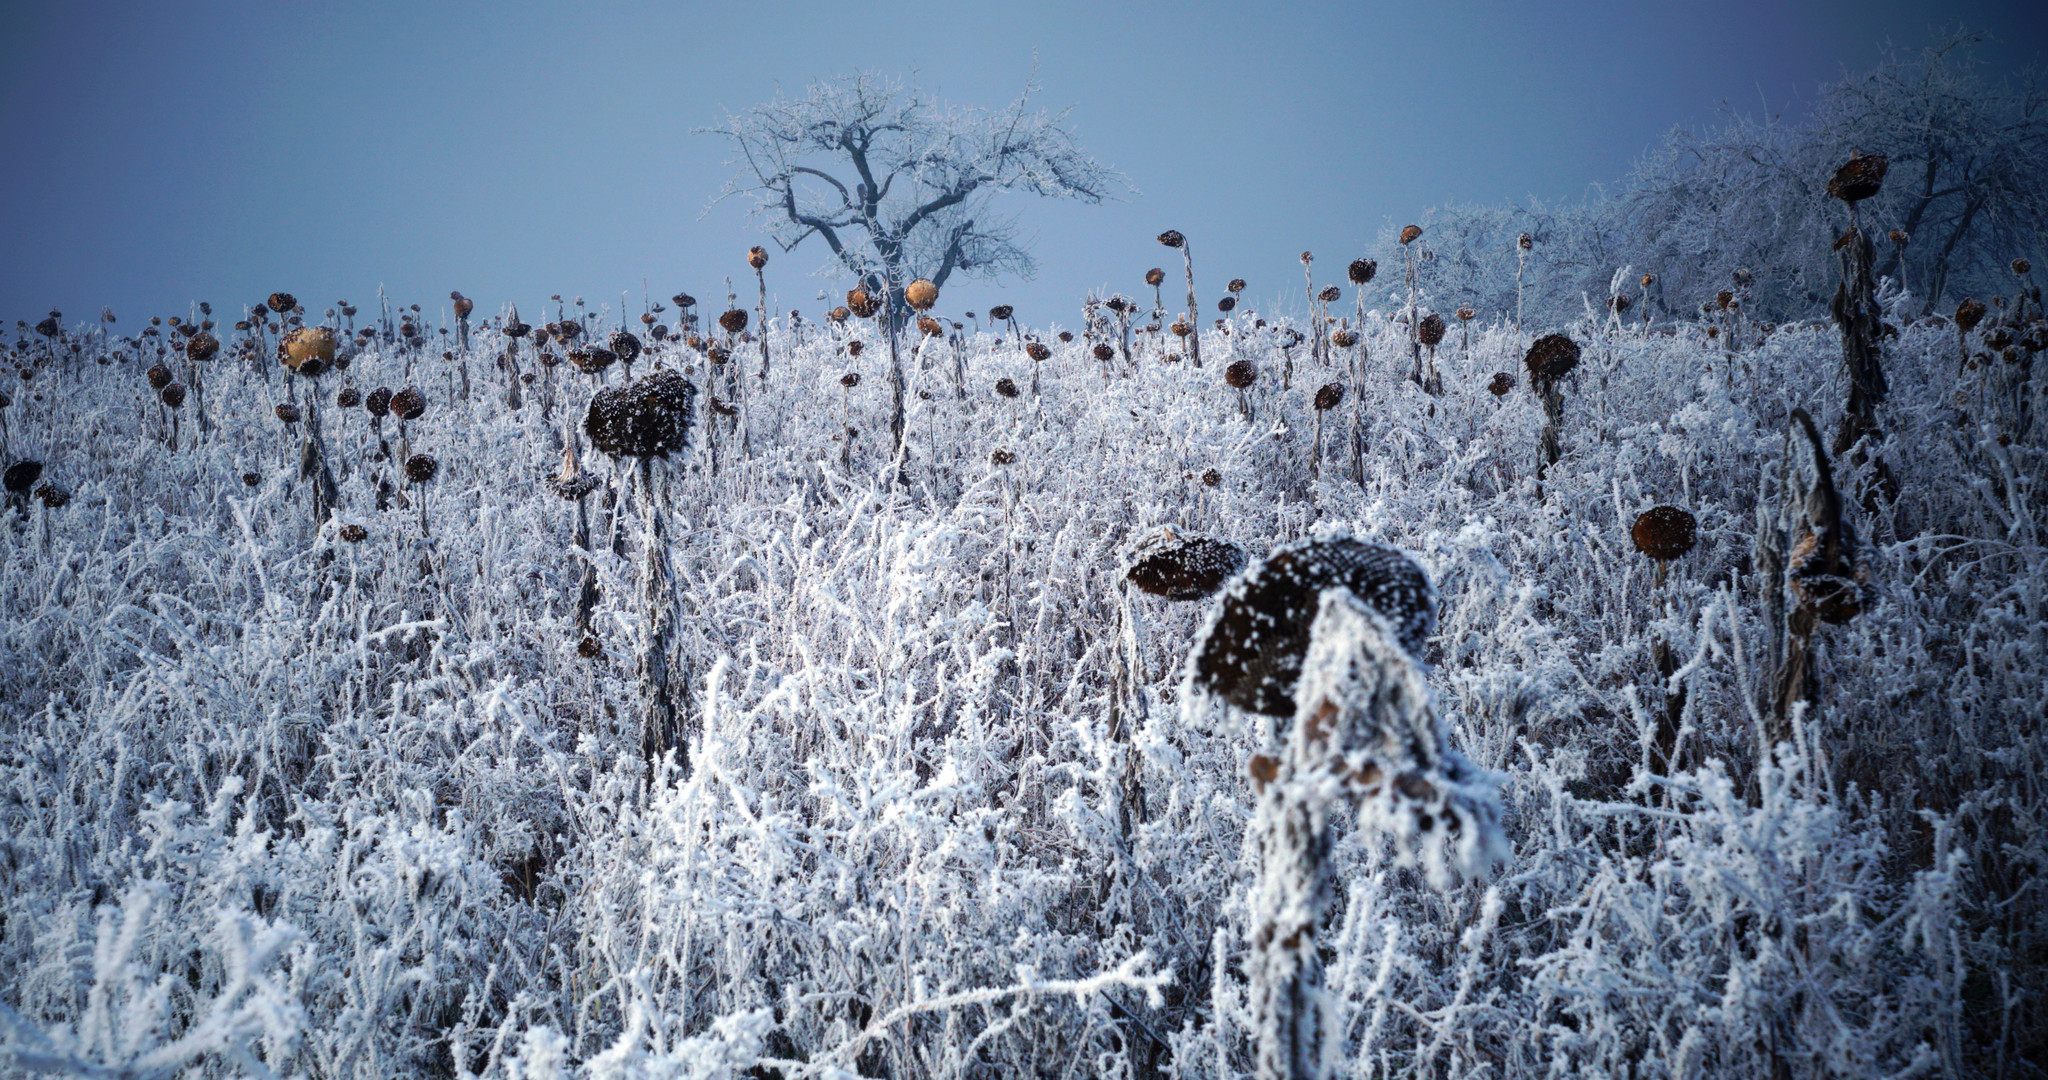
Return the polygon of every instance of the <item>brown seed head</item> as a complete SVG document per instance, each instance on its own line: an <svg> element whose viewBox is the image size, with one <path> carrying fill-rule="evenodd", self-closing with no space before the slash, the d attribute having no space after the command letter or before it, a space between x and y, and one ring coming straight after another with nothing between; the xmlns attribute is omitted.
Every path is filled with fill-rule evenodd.
<svg viewBox="0 0 2048 1080"><path fill-rule="evenodd" d="M1987 314L1987 308L1983 303L1973 298L1966 298L1957 308L1954 318L1955 323L1961 331L1967 332L1975 328Z"/></svg>
<svg viewBox="0 0 2048 1080"><path fill-rule="evenodd" d="M748 253L747 260L750 267L758 271L764 269L770 257L764 247L756 245L750 248Z"/></svg>
<svg viewBox="0 0 2048 1080"><path fill-rule="evenodd" d="M1446 324L1442 317L1434 312L1422 318L1417 328L1417 339L1426 347L1434 348L1442 342L1446 331Z"/></svg>
<svg viewBox="0 0 2048 1080"><path fill-rule="evenodd" d="M918 278L905 287L904 294L905 302L914 310L921 312L928 311L935 306L939 298L939 290L935 283L927 279Z"/></svg>
<svg viewBox="0 0 2048 1080"><path fill-rule="evenodd" d="M360 543L366 539L368 535L367 531L361 524L349 523L340 529L338 535L343 541L353 544Z"/></svg>
<svg viewBox="0 0 2048 1080"><path fill-rule="evenodd" d="M274 407L274 413L277 419L289 425L297 423L301 418L301 411L297 405L290 403L280 403Z"/></svg>
<svg viewBox="0 0 2048 1080"><path fill-rule="evenodd" d="M1185 243L1185 236L1177 230L1168 230L1159 235L1157 239L1161 244L1170 248L1181 248Z"/></svg>
<svg viewBox="0 0 2048 1080"><path fill-rule="evenodd" d="M622 329L611 334L608 339L609 348L622 362L630 363L642 352L642 343L636 335Z"/></svg>
<svg viewBox="0 0 2048 1080"><path fill-rule="evenodd" d="M1845 202L1853 203L1875 196L1880 191L1889 166L1888 156L1884 154L1864 155L1852 150L1850 160L1838 168L1826 185L1828 194Z"/></svg>
<svg viewBox="0 0 2048 1080"><path fill-rule="evenodd" d="M854 288L847 293L847 305L854 316L861 318L872 318L880 309L880 301L862 288Z"/></svg>
<svg viewBox="0 0 2048 1080"><path fill-rule="evenodd" d="M1345 388L1341 383L1331 382L1320 388L1315 395L1313 401L1314 407L1319 411L1328 411L1338 406L1341 402L1345 392Z"/></svg>
<svg viewBox="0 0 2048 1080"><path fill-rule="evenodd" d="M1890 230L1888 238L1895 246L1904 247L1910 242L1910 234L1900 229L1895 228Z"/></svg>
<svg viewBox="0 0 2048 1080"><path fill-rule="evenodd" d="M1098 343L1093 348L1092 352L1097 361L1111 361L1117 354L1113 347L1105 343Z"/></svg>
<svg viewBox="0 0 2048 1080"><path fill-rule="evenodd" d="M664 456L685 446L693 416L697 387L678 372L663 369L625 386L601 390L593 397L585 418L585 432L597 449L613 456Z"/></svg>
<svg viewBox="0 0 2048 1080"><path fill-rule="evenodd" d="M1233 310L1237 303L1237 299L1235 296L1227 295L1218 301L1217 307L1220 312L1227 313Z"/></svg>
<svg viewBox="0 0 2048 1080"><path fill-rule="evenodd" d="M926 337L938 337L944 334L944 326L939 320L927 315L918 317L917 326L921 334Z"/></svg>
<svg viewBox="0 0 2048 1080"><path fill-rule="evenodd" d="M1515 387L1515 378L1507 372L1499 372L1494 375L1487 388L1495 397L1503 397Z"/></svg>
<svg viewBox="0 0 2048 1080"><path fill-rule="evenodd" d="M721 328L729 333L738 333L744 330L748 324L749 314L746 310L736 308L728 310L719 316L718 322Z"/></svg>
<svg viewBox="0 0 2048 1080"><path fill-rule="evenodd" d="M1520 250L1526 252L1533 249L1533 237L1528 233L1524 232L1519 235L1517 239L1517 245Z"/></svg>
<svg viewBox="0 0 2048 1080"><path fill-rule="evenodd" d="M1007 398L1015 398L1019 396L1020 392L1014 381L1009 378L1005 377L997 380L995 387L997 393L1001 396Z"/></svg>
<svg viewBox="0 0 2048 1080"><path fill-rule="evenodd" d="M53 481L46 480L36 488L35 495L49 509L53 510L63 508L71 499L71 493L68 488Z"/></svg>
<svg viewBox="0 0 2048 1080"><path fill-rule="evenodd" d="M282 314L290 311L297 307L297 301L290 293L277 292L270 295L265 302L270 311Z"/></svg>
<svg viewBox="0 0 2048 1080"><path fill-rule="evenodd" d="M1004 304L992 306L987 313L992 321L1006 321L1011 319L1014 313L1012 305Z"/></svg>
<svg viewBox="0 0 2048 1080"><path fill-rule="evenodd" d="M254 487L260 485L261 481L260 474L253 472L244 472L241 478L245 486Z"/></svg>
<svg viewBox="0 0 2048 1080"><path fill-rule="evenodd" d="M1376 275L1377 269L1377 261L1369 258L1359 258L1351 261L1348 267L1348 277L1353 284L1362 285L1370 283Z"/></svg>
<svg viewBox="0 0 2048 1080"><path fill-rule="evenodd" d="M474 301L458 293L451 294L453 302L453 309L458 319L464 321L468 320L474 308Z"/></svg>
<svg viewBox="0 0 2048 1080"><path fill-rule="evenodd" d="M1531 345L1525 357L1525 363L1533 379L1544 381L1554 380L1568 374L1580 360L1581 349L1571 339L1561 334L1550 334L1539 338Z"/></svg>
<svg viewBox="0 0 2048 1080"><path fill-rule="evenodd" d="M1249 359L1240 359L1230 364L1225 370L1225 382L1232 387L1241 390L1251 387L1256 382L1257 372L1255 367Z"/></svg>
<svg viewBox="0 0 2048 1080"><path fill-rule="evenodd" d="M1184 320L1176 320L1170 327L1171 332L1178 337L1185 338L1192 334L1194 329L1191 324Z"/></svg>
<svg viewBox="0 0 2048 1080"><path fill-rule="evenodd" d="M1044 344L1036 341L1027 343L1025 351L1028 357L1036 362L1041 362L1051 357L1051 349Z"/></svg>
<svg viewBox="0 0 2048 1080"><path fill-rule="evenodd" d="M1218 470L1212 467L1202 473L1200 479L1205 486L1214 487L1220 486L1222 475Z"/></svg>
<svg viewBox="0 0 2048 1080"><path fill-rule="evenodd" d="M147 381L153 390L161 390L173 381L173 375L167 367L160 363L151 367L146 374Z"/></svg>
<svg viewBox="0 0 2048 1080"><path fill-rule="evenodd" d="M409 421L420 419L428 405L427 397L417 387L409 386L393 396L389 401L390 410L404 420Z"/></svg>
<svg viewBox="0 0 2048 1080"><path fill-rule="evenodd" d="M1324 288L1318 295L1318 299L1325 303L1334 302L1341 298L1341 289L1335 285L1331 285Z"/></svg>
<svg viewBox="0 0 2048 1080"><path fill-rule="evenodd" d="M356 408L362 403L362 396L359 390L352 386L341 388L336 395L336 403L339 408Z"/></svg>
<svg viewBox="0 0 2048 1080"><path fill-rule="evenodd" d="M1476 317L1476 311L1468 305L1462 305L1455 314L1457 318L1462 322L1468 322Z"/></svg>
<svg viewBox="0 0 2048 1080"><path fill-rule="evenodd" d="M1140 538L1132 545L1125 577L1137 588L1147 593L1175 601L1198 600L1212 595L1243 567L1246 553L1236 543L1204 536L1183 536L1169 526L1156 529Z"/></svg>
<svg viewBox="0 0 2048 1080"><path fill-rule="evenodd" d="M1014 464L1018 456L1013 452L1006 449L996 449L991 454L991 462L996 465L1003 466Z"/></svg>
<svg viewBox="0 0 2048 1080"><path fill-rule="evenodd" d="M378 387L370 392L364 399L364 407L372 416L381 418L389 413L393 394L388 388Z"/></svg>
<svg viewBox="0 0 2048 1080"><path fill-rule="evenodd" d="M1404 246L1408 245L1421 236L1424 231L1418 226L1412 224L1404 227L1399 235L1399 243Z"/></svg>
<svg viewBox="0 0 2048 1080"><path fill-rule="evenodd" d="M17 495L27 495L43 471L43 465L40 461L25 460L15 462L7 466L4 473L4 489L10 493Z"/></svg>
<svg viewBox="0 0 2048 1080"><path fill-rule="evenodd" d="M186 342L185 349L188 359L197 362L209 361L218 353L220 346L219 340L213 334L202 332L193 336Z"/></svg>
<svg viewBox="0 0 2048 1080"><path fill-rule="evenodd" d="M283 362L294 371L311 375L319 373L334 361L338 342L333 331L323 326L302 326L290 332L282 342Z"/></svg>
<svg viewBox="0 0 2048 1080"><path fill-rule="evenodd" d="M404 473L411 484L424 484L434 479L438 471L438 463L432 456L425 454L416 454L407 459L404 465Z"/></svg>
<svg viewBox="0 0 2048 1080"><path fill-rule="evenodd" d="M1672 561L1690 552L1696 544L1696 520L1690 512L1675 506L1661 505L1641 513L1632 525L1631 534L1636 549L1655 561Z"/></svg>
<svg viewBox="0 0 2048 1080"><path fill-rule="evenodd" d="M187 391L183 384L172 382L161 388L159 392L160 400L167 406L173 409L180 408L186 399Z"/></svg>
<svg viewBox="0 0 2048 1080"><path fill-rule="evenodd" d="M1345 537L1294 542L1275 549L1261 564L1237 576L1217 600L1211 619L1193 648L1191 680L1247 712L1283 717L1295 715L1294 693L1310 646L1309 636L1326 590L1340 587L1385 618L1405 650L1419 659L1435 624L1435 595L1422 568L1399 551Z"/></svg>
<svg viewBox="0 0 2048 1080"><path fill-rule="evenodd" d="M2015 258L2011 264L2011 268L2014 274L2020 276L2024 276L2031 272L2031 262L2025 258Z"/></svg>
<svg viewBox="0 0 2048 1080"><path fill-rule="evenodd" d="M1239 278L1234 278L1226 285L1226 290L1233 294L1240 294L1247 286L1245 279Z"/></svg>
<svg viewBox="0 0 2048 1080"><path fill-rule="evenodd" d="M1164 272L1162 268L1155 268L1148 269L1145 275L1145 282L1147 285L1158 286L1164 281Z"/></svg>
<svg viewBox="0 0 2048 1080"><path fill-rule="evenodd" d="M857 386L861 380L861 376L859 372L849 371L842 375L839 381L842 386L849 389Z"/></svg>
<svg viewBox="0 0 2048 1080"><path fill-rule="evenodd" d="M1349 348L1357 345L1361 337L1357 332L1347 328L1342 328L1334 332L1331 336L1332 343L1341 348Z"/></svg>

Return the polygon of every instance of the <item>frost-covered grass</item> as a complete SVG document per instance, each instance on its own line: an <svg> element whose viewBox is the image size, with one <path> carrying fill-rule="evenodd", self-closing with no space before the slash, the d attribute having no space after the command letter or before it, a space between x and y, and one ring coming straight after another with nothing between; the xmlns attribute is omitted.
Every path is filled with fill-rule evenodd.
<svg viewBox="0 0 2048 1080"><path fill-rule="evenodd" d="M1439 891L1364 830L1344 833L1324 960L1345 1076L2037 1075L2048 1032L2044 688L2048 683L2048 572L2040 427L2007 445L1949 326L1911 326L1890 346L1883 462L1897 494L1856 511L1874 603L1849 625L1820 627L1820 699L1776 749L1766 745L1777 646L1749 552L1776 509L1795 405L1832 427L1845 395L1833 330L1789 325L1732 358L1702 333L1569 328L1586 353L1566 396L1562 459L1537 483L1542 408L1525 385L1496 400L1487 379L1519 366L1529 339L1497 326L1442 349L1443 397L1410 385L1399 325L1370 323L1362 383L1293 349L1291 387L1276 339L1244 322L1203 340L1201 370L1141 348L1134 369L1058 342L1038 373L1013 340L970 338L960 399L948 343L913 358L902 464L887 451L887 348L850 359L820 327L772 338L773 380L746 393L749 454L700 406L697 446L654 469L667 488L689 766L650 770L640 751L643 493L585 448L608 487L590 497L601 657L578 657L576 511L543 484L597 381L560 366L551 420L534 386L509 410L494 331L478 329L465 402L454 363L411 361L430 408L404 435L441 464L425 503L378 511L376 439L334 391L407 383L397 346L374 346L297 393L319 393L341 508L316 532L295 441L272 415L286 374L220 358L205 365L206 432L188 401L172 451L137 357L95 345L42 364L5 411L13 458L38 458L74 499L0 524L0 1062L105 1075L734 1076L1231 1076L1250 1069L1251 721L1179 699L1183 659L1204 609L1126 590L1121 547L1159 523L1266 547L1336 526L1417 555L1443 599L1429 676L1458 750L1499 777L1513 858L1489 880ZM1701 538L1660 587L1627 536L1635 514L1663 502L1691 509ZM1351 391L1324 424L1325 461L1311 473L1312 394L1334 378ZM1258 362L1249 424L1221 369L1234 355ZM1354 402L1366 422L1363 482L1349 471ZM1874 466L1839 461L1845 492L1874 486ZM1676 719L1675 768L1661 768L1664 720ZM705 364L671 346L656 363ZM858 434L842 459L842 408Z"/></svg>

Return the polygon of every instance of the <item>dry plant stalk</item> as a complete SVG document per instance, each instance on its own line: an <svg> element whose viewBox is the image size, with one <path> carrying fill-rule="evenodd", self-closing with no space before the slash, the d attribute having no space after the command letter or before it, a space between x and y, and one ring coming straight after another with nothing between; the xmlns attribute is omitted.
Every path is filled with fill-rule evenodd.
<svg viewBox="0 0 2048 1080"><path fill-rule="evenodd" d="M1253 756L1249 767L1259 800L1255 821L1261 868L1254 894L1249 968L1259 1076L1262 1080L1312 1080L1328 1075L1329 1017L1317 933L1331 900L1331 824L1339 814L1361 810L1364 824L1392 836L1405 847L1419 848L1432 882L1448 886L1452 873L1481 877L1506 855L1494 793L1474 768L1447 745L1423 671L1404 644L1394 622L1345 587L1322 591L1295 695L1295 710L1278 753ZM1457 856L1446 851L1452 830L1475 840Z"/></svg>
<svg viewBox="0 0 2048 1080"><path fill-rule="evenodd" d="M1179 249L1183 256L1187 287L1187 318L1194 327L1194 332L1187 336L1188 355L1194 368L1201 368L1203 364L1200 351L1200 322L1201 308L1196 293L1192 271L1191 246L1184 235L1174 230L1169 230L1158 238L1162 244Z"/></svg>

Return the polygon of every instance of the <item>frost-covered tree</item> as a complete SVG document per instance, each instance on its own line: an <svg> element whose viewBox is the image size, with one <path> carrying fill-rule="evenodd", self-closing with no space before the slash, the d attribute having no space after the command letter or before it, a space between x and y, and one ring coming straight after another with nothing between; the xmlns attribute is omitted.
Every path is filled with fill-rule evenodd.
<svg viewBox="0 0 2048 1080"><path fill-rule="evenodd" d="M1438 258L1424 268L1426 288L1503 312L1513 305L1516 236L1527 231L1536 241L1528 272L1531 317L1554 322L1605 302L1609 280L1623 266L1657 278L1644 300L1656 314L1683 314L1727 288L1738 268L1753 272L1746 309L1764 319L1823 318L1838 272L1828 243L1847 225L1842 207L1826 195L1825 181L1852 150L1889 155L1891 166L1885 190L1863 205L1863 221L1880 236L1877 275L1912 293L1919 311L1945 310L1965 295L1999 295L2015 288L2007 268L2013 258L2038 256L2048 238L2048 92L2030 76L1994 83L1984 78L1974 50L1982 35L1958 32L1923 50L1892 52L1878 67L1822 87L1805 119L1789 121L1728 111L1716 127L1672 130L1619 186L1578 204L1442 207L1422 220ZM1894 229L1903 235L1903 245L1885 239Z"/></svg>
<svg viewBox="0 0 2048 1080"><path fill-rule="evenodd" d="M918 276L943 286L955 272L977 279L1033 275L1036 264L1019 239L1014 219L992 209L998 195L1015 192L1096 203L1128 190L1125 178L1082 151L1066 122L1069 110L1051 112L1030 107L1035 81L1001 110L940 106L920 90L871 71L811 84L803 97L781 96L700 132L723 136L733 146L735 173L720 197L749 197L766 231L787 252L815 234L870 291L895 290Z"/></svg>

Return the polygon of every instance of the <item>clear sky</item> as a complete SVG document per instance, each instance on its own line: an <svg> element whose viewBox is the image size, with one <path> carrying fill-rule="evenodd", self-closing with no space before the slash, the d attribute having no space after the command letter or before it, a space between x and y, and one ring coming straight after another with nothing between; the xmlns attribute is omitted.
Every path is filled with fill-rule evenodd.
<svg viewBox="0 0 2048 1080"><path fill-rule="evenodd" d="M549 293L582 294L594 304L686 290L715 304L729 274L747 295L746 247L762 240L738 204L710 205L729 172L723 142L690 131L817 79L862 68L909 75L945 103L1004 105L1038 67L1044 105L1069 107L1083 147L1128 176L1137 194L1098 206L1012 198L1041 266L1035 281L949 287L944 312L1015 303L1020 322L1074 324L1089 289L1143 292L1142 272L1172 256L1151 238L1170 227L1189 235L1205 306L1233 275L1251 280L1250 300L1300 300L1299 251L1315 250L1320 286L1379 236L1432 203L1575 198L1616 179L1669 127L1710 123L1720 107L1796 115L1819 82L1874 65L1886 40L1913 48L1958 23L1996 35L1982 54L1997 73L2048 59L2048 2L1840 0L1812 4L1651 0L1525 6L1468 2L1291 4L913 3L544 4L407 2L0 3L0 318L37 320L54 304L74 324L111 305L124 332L203 298L226 310L283 289L316 310L344 297L368 307L377 291L433 309L459 288L489 312L512 300L530 316ZM826 254L815 240L768 268L778 307L819 311Z"/></svg>

